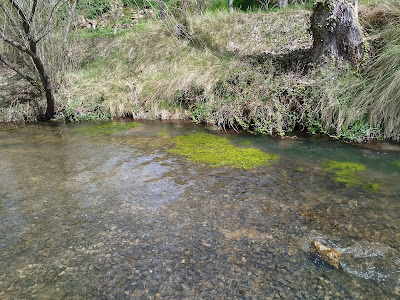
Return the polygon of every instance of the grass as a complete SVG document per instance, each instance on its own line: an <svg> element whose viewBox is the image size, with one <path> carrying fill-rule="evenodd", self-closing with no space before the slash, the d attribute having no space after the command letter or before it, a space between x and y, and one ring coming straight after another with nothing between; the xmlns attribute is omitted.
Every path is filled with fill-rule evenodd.
<svg viewBox="0 0 400 300"><path fill-rule="evenodd" d="M361 78L356 84L354 88L355 93L351 113L351 118L355 119L364 120L376 128L382 128L382 139L392 138L396 140L400 139L400 74L400 2L392 0L378 6L379 13L371 13L367 22L368 24L377 24L370 29L371 34L375 35L376 46L374 55L371 61L366 67Z"/></svg>
<svg viewBox="0 0 400 300"><path fill-rule="evenodd" d="M128 30L114 38L106 33L95 47L88 49L82 55L79 69L68 74L65 88L61 92L67 107L73 107L80 116L79 103L85 103L87 108L100 106L102 112L109 111L112 117L129 116L136 118L192 118L199 122L216 123L220 128L237 126L237 122L243 119L243 125L257 119L256 115L269 114L261 108L266 106L265 101L274 102L270 118L273 123L280 106L274 95L268 100L263 95L264 90L259 88L267 81L271 81L270 94L280 94L278 88L284 80L288 89L293 77L292 74L281 74L277 80L273 79L273 74L267 75L266 72L274 72L273 66L267 67L268 61L257 71L248 63L264 53L274 53L289 52L295 41L302 49L310 46L310 37L307 32L308 12L298 11L287 15L285 19L277 13L272 13L266 22L265 13L242 13L236 12L231 16L224 12L206 13L202 16L192 16L190 20L191 39L181 39L174 34L172 25L148 22L139 29ZM288 17L297 21L297 25L292 21L285 38L279 45L275 43ZM252 83L242 85L242 90L235 89L232 79L239 74L239 81L250 79ZM250 100L254 102L251 114L240 117L242 111ZM202 95L192 94L193 87L201 87ZM207 114L201 116L202 104L207 105ZM227 92L223 96L220 90L225 85L229 86ZM271 132L284 125L271 126ZM80 36L84 41L88 36ZM248 36L248 41L242 36Z"/></svg>
<svg viewBox="0 0 400 300"><path fill-rule="evenodd" d="M130 117L136 119L190 119L195 122L212 124L221 129L231 128L270 134L285 135L295 130L303 130L313 134L323 133L338 138L357 141L376 139L400 140L399 72L400 68L399 31L396 3L381 5L368 1L369 9L380 11L359 16L370 33L371 55L359 69L349 66L327 66L319 67L308 63L307 55L313 41L308 31L310 14L309 3L292 6L286 9L239 11L235 10L232 14L220 9L228 2L206 1L207 10L201 15L197 14L195 1L185 2L190 12L184 11L173 12L172 1L169 16L163 23L158 20L142 21L132 29L121 29L115 37L112 33L112 28L90 30L84 29L74 31L73 67L64 77L57 94L57 105L60 118L71 120L84 120L120 117ZM0 119L29 120L34 116L33 106L17 103L12 109L7 107L1 108ZM183 35L178 33L176 27L178 22L184 25L187 32Z"/></svg>
<svg viewBox="0 0 400 300"><path fill-rule="evenodd" d="M100 112L108 112L110 117L129 116L134 118L165 119L176 119L189 118L196 122L213 124L220 128L234 128L264 133L284 135L296 129L306 130L311 133L326 133L330 135L351 140L361 140L381 138L399 139L398 121L399 117L395 85L386 80L381 86L391 87L389 102L382 98L387 92L371 91L368 82L382 82L380 73L373 73L372 63L363 74L350 67L340 68L311 68L305 72L301 59L295 52L307 51L311 46L312 40L307 30L310 12L303 9L266 12L259 11L243 13L236 11L231 15L224 11L205 12L202 16L194 15L181 16L188 30L186 38L177 37L174 27L178 20L173 18L162 24L158 22L143 23L134 29L125 31L113 38L105 31L100 42L81 58L81 69L70 74L62 96L67 99L67 107L79 107L78 103L84 103L90 108L101 106ZM389 64L395 63L397 58L391 59L384 60ZM375 64L382 64L383 54ZM386 66L391 70L396 70L395 66Z"/></svg>
<svg viewBox="0 0 400 300"><path fill-rule="evenodd" d="M379 189L379 185L376 183L371 183L364 180L360 176L361 173L366 170L365 165L359 163L349 162L343 162L335 161L329 160L331 161L326 161L321 164L325 171L330 172L328 173L333 173L335 182L336 181L344 184L348 187L361 187L367 189L373 190L375 191Z"/></svg>
<svg viewBox="0 0 400 300"><path fill-rule="evenodd" d="M264 166L269 164L273 161L277 160L280 156L266 153L254 148L240 148L232 146L227 139L210 134L200 133L184 136L179 136L169 140L176 146L168 151L168 152L185 156L190 160L196 162L209 164L213 167L229 166L239 169L244 169L248 170L258 166Z"/></svg>

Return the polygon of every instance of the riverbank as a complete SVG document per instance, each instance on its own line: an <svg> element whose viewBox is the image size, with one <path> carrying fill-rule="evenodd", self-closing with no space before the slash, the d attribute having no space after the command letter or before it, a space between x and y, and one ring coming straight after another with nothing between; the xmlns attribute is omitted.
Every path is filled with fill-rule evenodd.
<svg viewBox="0 0 400 300"><path fill-rule="evenodd" d="M307 6L297 6L277 11L235 12L231 15L226 11L206 12L202 15L186 15L169 19L164 22L153 19L142 21L132 28L122 30L114 37L111 28L79 29L74 32L75 47L70 57L72 68L61 80L57 93L58 119L71 121L123 117L138 119L188 119L198 123L205 123L223 129L230 128L269 134L286 135L293 131L300 130L313 134L320 133L353 141L380 139L400 140L400 95L392 88L388 91L383 88L394 86L400 63L388 57L386 70L394 70L392 79L374 72L373 64L382 50L382 37L378 32L384 32L385 26L379 20L386 20L386 24L394 24L392 32L400 32L398 24L400 17L395 13L388 19L388 15L370 14L378 8L371 5L360 10L360 18L365 28L371 35L369 39L375 58L367 59L361 68L346 66L314 66L309 59L312 38L308 30L311 11ZM0 107L0 121L34 121L38 104L14 101L12 105ZM397 48L399 40L390 35L383 42L391 40ZM377 79L382 79L383 86L376 86ZM182 29L177 24L185 24Z"/></svg>

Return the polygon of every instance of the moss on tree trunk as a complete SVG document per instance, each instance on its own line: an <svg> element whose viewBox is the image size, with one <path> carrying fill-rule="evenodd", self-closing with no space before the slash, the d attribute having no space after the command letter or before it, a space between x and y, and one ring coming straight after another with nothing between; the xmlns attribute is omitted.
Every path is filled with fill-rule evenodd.
<svg viewBox="0 0 400 300"><path fill-rule="evenodd" d="M328 62L332 60L336 61L349 61L354 64L358 64L362 61L364 53L363 48L363 33L360 25L357 19L357 10L354 4L358 1L342 0L319 0L315 2L313 13L311 19L311 30L314 38L313 47L313 54L316 61Z"/></svg>

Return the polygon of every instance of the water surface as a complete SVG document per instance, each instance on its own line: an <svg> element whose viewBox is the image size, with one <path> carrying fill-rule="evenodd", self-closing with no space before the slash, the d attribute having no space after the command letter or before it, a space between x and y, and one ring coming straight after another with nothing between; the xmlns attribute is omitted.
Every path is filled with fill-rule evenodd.
<svg viewBox="0 0 400 300"><path fill-rule="evenodd" d="M209 132L228 138L234 146L255 147L266 152L280 155L280 160L268 166L245 170L229 168L212 168L204 164L193 163L182 157L168 153L169 139L175 136L207 131L204 127L183 123L144 122L142 126L109 135L88 130L92 123L47 125L3 126L0 131L0 299L100 299L104 298L131 299L393 299L400 297L400 169L393 162L400 159L396 144L391 145L390 150L368 149L335 141L312 138L285 139L224 132ZM362 162L367 168L362 177L381 185L377 192L336 182L319 165L327 160ZM342 252L341 267L338 271L311 258L308 247L311 239L317 239Z"/></svg>

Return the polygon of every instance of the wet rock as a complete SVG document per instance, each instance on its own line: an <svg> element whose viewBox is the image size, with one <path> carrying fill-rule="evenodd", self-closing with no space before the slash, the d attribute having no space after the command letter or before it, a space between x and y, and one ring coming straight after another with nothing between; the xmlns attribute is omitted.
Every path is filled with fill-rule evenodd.
<svg viewBox="0 0 400 300"><path fill-rule="evenodd" d="M312 242L311 240L311 254L315 257L323 261L336 268L339 268L340 260L341 255L339 251L335 249L327 247L321 243L317 241L313 240Z"/></svg>

